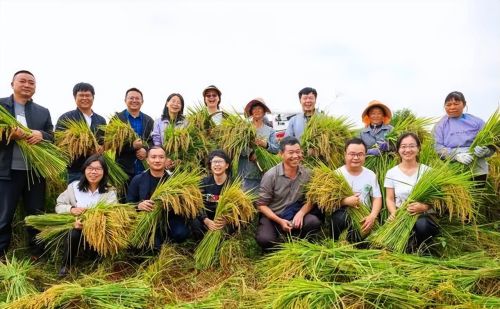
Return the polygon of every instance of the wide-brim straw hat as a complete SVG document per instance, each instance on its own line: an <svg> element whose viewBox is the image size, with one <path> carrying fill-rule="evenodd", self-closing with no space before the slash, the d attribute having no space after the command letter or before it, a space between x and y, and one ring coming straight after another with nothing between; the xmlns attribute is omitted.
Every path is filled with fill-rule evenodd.
<svg viewBox="0 0 500 309"><path fill-rule="evenodd" d="M368 113L371 108L377 107L382 109L384 113L384 117L383 122L385 124L389 124L392 117L392 113L390 109L384 104L381 102L377 100L373 100L368 103L368 105L365 109L362 114L362 120L365 125L370 125L371 122L369 118Z"/></svg>
<svg viewBox="0 0 500 309"><path fill-rule="evenodd" d="M251 115L251 111L254 106L259 105L263 107L266 114L267 113L271 113L271 111L267 106L262 98L256 98L252 100L245 106L244 112L246 117L250 117Z"/></svg>

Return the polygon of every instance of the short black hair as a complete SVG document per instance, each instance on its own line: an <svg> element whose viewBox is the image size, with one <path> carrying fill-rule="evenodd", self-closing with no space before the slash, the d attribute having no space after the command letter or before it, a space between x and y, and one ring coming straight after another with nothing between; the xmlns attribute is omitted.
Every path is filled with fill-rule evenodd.
<svg viewBox="0 0 500 309"><path fill-rule="evenodd" d="M463 102L464 104L465 105L466 105L466 101L464 96L462 92L457 91L453 91L446 96L445 100L444 104L445 103L452 100L459 101Z"/></svg>
<svg viewBox="0 0 500 309"><path fill-rule="evenodd" d="M34 77L35 77L30 71L24 70L20 70L16 72L15 72L12 79L13 81L17 75L22 74L28 74Z"/></svg>
<svg viewBox="0 0 500 309"><path fill-rule="evenodd" d="M399 153L400 146L403 139L410 136L410 137L414 138L419 149L421 148L421 142L419 138L416 133L410 132L406 132L402 134L401 134L398 139L396 143L396 149Z"/></svg>
<svg viewBox="0 0 500 309"><path fill-rule="evenodd" d="M300 146L300 143L298 139L292 136L287 136L280 141L279 146L281 152L283 152L284 151L286 146L288 145L292 145L299 144Z"/></svg>
<svg viewBox="0 0 500 309"><path fill-rule="evenodd" d="M316 89L315 89L311 87L306 87L302 89L298 92L299 100L302 96L303 95L311 94L312 92L316 99L317 97L317 93Z"/></svg>
<svg viewBox="0 0 500 309"><path fill-rule="evenodd" d="M133 87L127 90L125 96L125 100L127 97L129 92L134 91L140 93L142 101L143 99L144 101L143 94L138 88Z"/></svg>
<svg viewBox="0 0 500 309"><path fill-rule="evenodd" d="M98 192L102 194L108 192L108 169L104 159L102 155L98 154L94 154L87 158L82 166L82 175L79 181L78 188L80 191L87 192L89 189L90 185L86 177L85 172L86 168L93 162L97 161L101 164L103 171L103 177L99 183L98 188Z"/></svg>
<svg viewBox="0 0 500 309"><path fill-rule="evenodd" d="M80 82L75 85L73 89L73 96L76 98L77 93L80 92L84 92L88 91L92 93L92 96L95 96L95 92L94 88L91 84L82 82Z"/></svg>
<svg viewBox="0 0 500 309"><path fill-rule="evenodd" d="M161 117L162 120L167 120L171 121L167 104L172 98L176 96L180 99L182 107L177 116L177 119L183 119L184 117L183 113L184 109L184 100L181 94L177 93L172 93L167 97L164 108L163 109Z"/></svg>
<svg viewBox="0 0 500 309"><path fill-rule="evenodd" d="M224 151L220 149L216 149L209 153L207 165L209 170L210 170L211 166L211 162L215 156L222 158L225 162L229 164L229 166L227 172L228 173L230 172L231 164L231 159L228 154Z"/></svg>
<svg viewBox="0 0 500 309"><path fill-rule="evenodd" d="M158 149L162 149L165 153L166 155L166 151L162 146L158 145L154 145L156 146L153 146L147 149L147 157L148 157L151 150Z"/></svg>
<svg viewBox="0 0 500 309"><path fill-rule="evenodd" d="M348 140L347 140L345 144L344 151L347 151L348 146L352 144L361 145L363 145L365 149L365 153L367 151L367 147L365 143L364 143L362 139L358 138L353 138Z"/></svg>

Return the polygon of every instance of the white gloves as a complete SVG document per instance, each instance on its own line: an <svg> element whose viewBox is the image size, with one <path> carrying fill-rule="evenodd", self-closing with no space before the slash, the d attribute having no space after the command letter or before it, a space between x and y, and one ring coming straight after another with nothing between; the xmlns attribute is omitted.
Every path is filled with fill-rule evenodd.
<svg viewBox="0 0 500 309"><path fill-rule="evenodd" d="M469 165L473 160L474 159L472 155L468 153L457 153L454 158L456 161L461 163L465 165Z"/></svg>
<svg viewBox="0 0 500 309"><path fill-rule="evenodd" d="M474 149L474 155L479 158L482 158L489 155L490 151L490 149L488 147L484 146L476 146Z"/></svg>

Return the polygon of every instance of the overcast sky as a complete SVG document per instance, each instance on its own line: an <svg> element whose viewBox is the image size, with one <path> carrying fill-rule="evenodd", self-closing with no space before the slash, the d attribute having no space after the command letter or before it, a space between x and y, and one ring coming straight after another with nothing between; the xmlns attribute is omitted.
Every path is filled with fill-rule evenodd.
<svg viewBox="0 0 500 309"><path fill-rule="evenodd" d="M214 84L222 90L222 107L239 111L253 98L262 96L273 111L300 111L297 92L306 85L318 89L318 106L335 115L346 115L359 124L361 112L370 100L378 99L395 110L408 107L421 116L440 116L444 113L443 100L450 91L458 90L464 93L469 105L469 112L485 119L500 105L500 0L336 1L276 1L174 1L122 0L48 1L0 0L0 97L11 95L11 75L22 68L32 71L37 79L35 102L50 108L54 123L62 113L75 108L72 92L73 85L82 81L92 83L96 90L94 111L106 117L125 108L123 100L126 89L136 86L143 91L145 100L143 111L155 118L159 116L169 93L178 92L183 94L187 107L202 101L201 92L208 84Z"/></svg>

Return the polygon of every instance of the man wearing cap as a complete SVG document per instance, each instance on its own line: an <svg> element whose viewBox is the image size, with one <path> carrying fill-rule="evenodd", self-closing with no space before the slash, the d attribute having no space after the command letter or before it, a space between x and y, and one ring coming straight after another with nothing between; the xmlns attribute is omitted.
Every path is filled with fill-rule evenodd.
<svg viewBox="0 0 500 309"><path fill-rule="evenodd" d="M317 92L314 88L306 87L299 91L298 95L303 112L297 114L290 119L288 126L285 132L285 137L290 136L294 137L300 140L306 126L307 122L312 116L315 112L315 107L317 96Z"/></svg>
<svg viewBox="0 0 500 309"><path fill-rule="evenodd" d="M265 114L271 112L262 98L255 98L247 104L244 111L246 117L251 117L252 123L256 130L256 138L255 143L256 147L260 147L271 153L276 154L279 150L279 146L276 137L274 129L264 123ZM263 171L258 164L255 153L250 150L248 150L240 155L238 169L238 174L243 180L244 191L256 191L260 185L260 181L262 177Z"/></svg>
<svg viewBox="0 0 500 309"><path fill-rule="evenodd" d="M389 124L392 117L392 112L386 105L381 102L376 100L372 100L365 109L362 114L362 120L365 126L360 133L360 137L368 149L367 154L370 155L379 155L385 151L389 151L389 145L385 138L388 133L394 128Z"/></svg>
<svg viewBox="0 0 500 309"><path fill-rule="evenodd" d="M223 118L223 114L220 110L221 96L221 91L217 87L213 85L208 85L203 91L204 104L206 105L208 111L211 116L212 121L217 125L221 123Z"/></svg>
<svg viewBox="0 0 500 309"><path fill-rule="evenodd" d="M30 147L44 140L53 141L53 127L49 110L33 102L32 97L36 90L36 81L34 76L30 71L23 70L15 73L11 83L13 93L10 97L0 98L0 105L4 108L23 125L31 130L31 134L26 134L20 129L15 130L9 138L0 136L0 258L5 255L12 238L12 223L18 202L22 196L25 215L35 215L43 212L46 186L45 179L36 175L30 171L30 166L28 166L19 147L15 141L24 139ZM35 229L28 227L29 243L34 258L42 254L42 248L37 246L35 237L37 232Z"/></svg>

